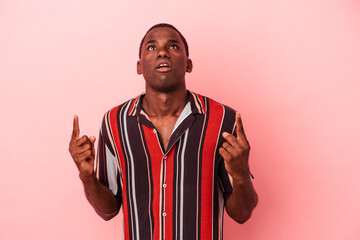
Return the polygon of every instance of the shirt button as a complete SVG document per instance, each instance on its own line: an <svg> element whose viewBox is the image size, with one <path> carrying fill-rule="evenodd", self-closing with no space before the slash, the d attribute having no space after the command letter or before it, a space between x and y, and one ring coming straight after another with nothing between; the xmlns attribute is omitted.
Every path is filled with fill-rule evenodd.
<svg viewBox="0 0 360 240"><path fill-rule="evenodd" d="M153 131L153 133L156 133L157 132L155 128Z"/></svg>
<svg viewBox="0 0 360 240"><path fill-rule="evenodd" d="M165 155L164 154L163 159L166 159L167 157L167 155Z"/></svg>
<svg viewBox="0 0 360 240"><path fill-rule="evenodd" d="M165 184L163 184L163 188L166 188L168 186Z"/></svg>
<svg viewBox="0 0 360 240"><path fill-rule="evenodd" d="M164 216L168 215L164 212L162 214L162 216L166 217Z"/></svg>

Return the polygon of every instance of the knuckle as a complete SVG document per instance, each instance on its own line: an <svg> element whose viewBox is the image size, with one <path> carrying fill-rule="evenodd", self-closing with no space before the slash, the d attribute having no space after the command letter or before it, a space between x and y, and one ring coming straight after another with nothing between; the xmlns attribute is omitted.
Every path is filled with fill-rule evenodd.
<svg viewBox="0 0 360 240"><path fill-rule="evenodd" d="M228 141L232 141L233 139L233 135L229 134L226 139Z"/></svg>
<svg viewBox="0 0 360 240"><path fill-rule="evenodd" d="M68 149L71 155L75 155L74 154L76 150L76 148L75 150L73 146L70 146Z"/></svg>
<svg viewBox="0 0 360 240"><path fill-rule="evenodd" d="M92 151L91 150L87 150L84 152L84 156L88 157L92 155Z"/></svg>
<svg viewBox="0 0 360 240"><path fill-rule="evenodd" d="M88 150L89 148L90 150L90 146L89 143L85 143L85 144L81 146L81 150L84 151Z"/></svg>
<svg viewBox="0 0 360 240"><path fill-rule="evenodd" d="M84 141L88 140L88 137L85 135L83 135L80 139L82 140L80 141Z"/></svg>
<svg viewBox="0 0 360 240"><path fill-rule="evenodd" d="M83 151L81 155L84 157L86 157L88 155L88 151L86 150L87 151Z"/></svg>
<svg viewBox="0 0 360 240"><path fill-rule="evenodd" d="M77 162L80 162L79 156L74 154L71 155L76 165L77 164L79 163Z"/></svg>

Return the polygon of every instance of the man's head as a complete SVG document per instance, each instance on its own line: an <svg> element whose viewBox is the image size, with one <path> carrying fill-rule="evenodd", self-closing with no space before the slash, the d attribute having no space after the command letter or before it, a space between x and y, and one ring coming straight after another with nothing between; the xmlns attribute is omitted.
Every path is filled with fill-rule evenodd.
<svg viewBox="0 0 360 240"><path fill-rule="evenodd" d="M149 30L145 35L141 43L140 52L140 58L137 63L137 73L142 74L146 82L146 89L161 92L169 92L186 88L185 85L185 72L191 73L192 69L192 61L188 57L188 49L186 41L178 30L171 25L167 24L158 24L149 29Z"/></svg>
<svg viewBox="0 0 360 240"><path fill-rule="evenodd" d="M142 39L140 44L139 51L139 59L141 58L142 46L147 35L150 31L156 28L163 27L171 28L172 29L176 31L179 35L185 47L186 52L186 56L189 57L189 52L188 45L186 40L179 30L176 29L173 25L165 23L160 23L151 27L146 33Z"/></svg>

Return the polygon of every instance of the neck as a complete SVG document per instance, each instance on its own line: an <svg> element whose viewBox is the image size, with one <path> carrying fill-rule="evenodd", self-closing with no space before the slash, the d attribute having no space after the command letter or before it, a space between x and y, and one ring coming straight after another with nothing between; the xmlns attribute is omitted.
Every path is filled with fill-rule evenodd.
<svg viewBox="0 0 360 240"><path fill-rule="evenodd" d="M151 117L179 116L184 107L188 101L187 92L186 88L181 88L171 92L158 92L146 87L145 94L142 105L147 114Z"/></svg>

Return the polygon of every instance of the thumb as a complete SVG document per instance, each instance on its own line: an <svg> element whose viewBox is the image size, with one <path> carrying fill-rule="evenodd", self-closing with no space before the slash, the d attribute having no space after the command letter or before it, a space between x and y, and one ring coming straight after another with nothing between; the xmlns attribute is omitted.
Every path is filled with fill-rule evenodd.
<svg viewBox="0 0 360 240"><path fill-rule="evenodd" d="M95 157L95 150L94 143L96 139L95 136L90 136L89 139L91 143L92 146L90 147L92 147L91 150L94 157Z"/></svg>
<svg viewBox="0 0 360 240"><path fill-rule="evenodd" d="M90 136L89 139L90 140L93 145L96 139L96 137L94 136Z"/></svg>

